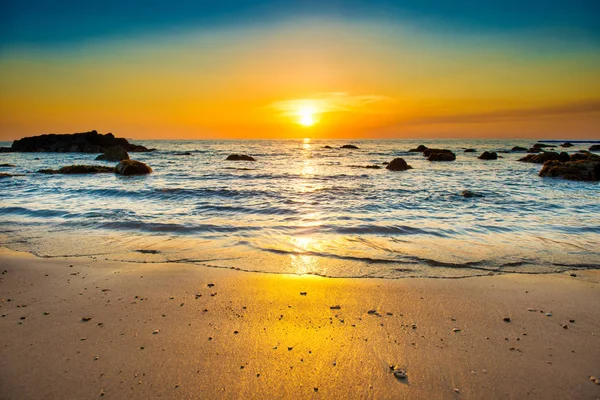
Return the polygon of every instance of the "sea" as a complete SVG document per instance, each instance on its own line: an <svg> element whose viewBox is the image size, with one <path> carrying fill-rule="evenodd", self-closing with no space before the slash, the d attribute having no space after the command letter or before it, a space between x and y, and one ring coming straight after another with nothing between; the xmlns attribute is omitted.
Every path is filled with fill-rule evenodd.
<svg viewBox="0 0 600 400"><path fill-rule="evenodd" d="M524 153L501 152L516 146L531 147L533 140L344 140L298 140L131 141L158 150L147 153L131 153L131 157L154 168L152 175L129 177L112 174L79 175L43 175L35 171L75 164L113 165L117 163L95 161L96 154L70 153L0 153L0 164L12 164L16 167L0 167L0 171L18 176L0 179L0 245L44 257L84 257L92 261L110 260L171 265L179 263L266 273L309 274L330 277L391 279L417 277L453 278L508 273L555 273L600 268L600 183L538 177L541 165L517 161ZM458 158L453 162L428 162L422 154L407 151L419 145L453 150ZM397 157L403 157L413 169L398 172L386 170L384 164ZM477 158L484 151L501 151L499 160L485 161ZM256 161L225 161L228 154L250 154ZM589 147L591 143L575 143L575 147L560 150L572 153ZM359 149L342 149L345 144L353 144ZM465 148L474 148L477 152L465 153ZM470 191L473 196L465 198L464 191Z"/></svg>

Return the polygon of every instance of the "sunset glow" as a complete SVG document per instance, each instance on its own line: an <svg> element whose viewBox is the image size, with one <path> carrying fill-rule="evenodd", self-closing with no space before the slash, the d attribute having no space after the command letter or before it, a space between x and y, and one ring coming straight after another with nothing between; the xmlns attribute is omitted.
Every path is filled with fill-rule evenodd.
<svg viewBox="0 0 600 400"><path fill-rule="evenodd" d="M301 107L298 111L299 120L298 121L299 124L308 127L313 125L316 123L315 116L316 110L311 106L304 106L306 107Z"/></svg>

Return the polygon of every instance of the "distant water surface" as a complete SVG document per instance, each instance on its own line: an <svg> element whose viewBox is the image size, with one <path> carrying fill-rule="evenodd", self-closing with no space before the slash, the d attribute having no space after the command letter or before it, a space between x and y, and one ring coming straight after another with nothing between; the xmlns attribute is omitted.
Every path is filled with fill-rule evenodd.
<svg viewBox="0 0 600 400"><path fill-rule="evenodd" d="M309 274L337 277L374 277L391 278L420 276L457 277L502 272L540 273L600 267L600 184L537 177L542 165L517 162L523 153L506 153L497 162L476 159L483 150L507 150L517 145L529 147L534 141L133 141L159 151L130 154L133 158L148 164L155 170L150 176L124 177L111 174L81 175L40 175L34 171L74 164L116 164L94 161L96 155L76 153L0 153L0 163L16 164L16 168L0 168L0 172L21 173L25 176L0 179L0 244L46 257L83 255L106 259L146 262L189 262L217 267L267 272ZM421 144L453 150L458 156L455 162L429 162L420 154L406 151ZM402 156L414 169L402 172L362 168L389 161ZM255 156L257 162L233 162L224 160L231 152ZM338 148L347 142L360 147L356 150ZM588 148L590 144L578 143L569 152ZM478 196L467 199L460 194L466 189ZM463 148L476 148L476 153L464 153Z"/></svg>

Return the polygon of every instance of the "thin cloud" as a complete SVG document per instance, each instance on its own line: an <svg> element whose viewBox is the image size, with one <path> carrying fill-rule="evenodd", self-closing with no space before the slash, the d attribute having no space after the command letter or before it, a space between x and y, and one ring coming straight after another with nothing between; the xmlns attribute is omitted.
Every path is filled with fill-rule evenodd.
<svg viewBox="0 0 600 400"><path fill-rule="evenodd" d="M309 106L314 108L317 113L340 112L361 112L365 113L374 111L366 109L371 105L377 103L394 101L390 97L378 95L351 95L345 92L330 92L315 94L306 98L285 100L275 102L269 105L269 108L275 109L283 116L295 116L300 108Z"/></svg>

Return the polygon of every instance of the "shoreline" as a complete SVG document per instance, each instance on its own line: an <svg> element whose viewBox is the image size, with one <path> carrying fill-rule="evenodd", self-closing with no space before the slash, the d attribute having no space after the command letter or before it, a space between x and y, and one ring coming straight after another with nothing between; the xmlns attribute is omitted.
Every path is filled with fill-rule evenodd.
<svg viewBox="0 0 600 400"><path fill-rule="evenodd" d="M459 279L433 279L325 278L316 276L257 273L176 263L151 264L70 258L41 258L0 247L1 282L0 333L0 398L126 398L161 397L170 398L295 397L328 398L332 397L399 398L599 398L600 388L588 376L600 376L600 322L596 305L600 304L600 270L577 271L577 278L564 274L507 274ZM409 379L401 382L390 373L390 365L405 369Z"/></svg>

